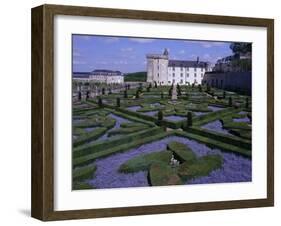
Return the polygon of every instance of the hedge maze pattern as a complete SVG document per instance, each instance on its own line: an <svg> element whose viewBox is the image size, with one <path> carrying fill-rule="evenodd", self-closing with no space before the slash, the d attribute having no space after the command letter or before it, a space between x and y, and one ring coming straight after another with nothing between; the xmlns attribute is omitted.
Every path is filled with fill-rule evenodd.
<svg viewBox="0 0 281 226"><path fill-rule="evenodd" d="M134 88L126 87L126 90L102 95L97 98L73 102L73 124L72 128L73 142L73 189L107 188L122 187L152 186L226 182L251 181L251 133L252 129L251 120L251 97L213 88L201 86L182 86L177 88L178 97L176 101L171 101L171 87L166 86L148 87L141 86Z"/></svg>

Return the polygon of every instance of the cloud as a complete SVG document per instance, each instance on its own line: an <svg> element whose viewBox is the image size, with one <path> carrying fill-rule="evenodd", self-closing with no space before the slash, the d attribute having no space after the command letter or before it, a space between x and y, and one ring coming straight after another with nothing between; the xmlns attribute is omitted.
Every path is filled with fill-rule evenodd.
<svg viewBox="0 0 281 226"><path fill-rule="evenodd" d="M150 43L154 41L155 41L155 39L143 38L130 38L129 40L133 42L142 43Z"/></svg>
<svg viewBox="0 0 281 226"><path fill-rule="evenodd" d="M205 48L209 48L222 46L226 44L225 42L221 42L209 41L187 41L189 40L185 41L185 42L190 44L190 43L194 44L201 45L201 47Z"/></svg>
<svg viewBox="0 0 281 226"><path fill-rule="evenodd" d="M122 53L123 52L132 52L134 49L130 47L126 47L128 48L122 48L120 49Z"/></svg>
<svg viewBox="0 0 281 226"><path fill-rule="evenodd" d="M73 59L73 64L76 65L84 65L88 63L86 61L74 60Z"/></svg>
<svg viewBox="0 0 281 226"><path fill-rule="evenodd" d="M178 53L182 55L183 54L185 54L185 50L180 50Z"/></svg>
<svg viewBox="0 0 281 226"><path fill-rule="evenodd" d="M81 57L82 56L80 52L78 50L74 50L73 52L73 56L76 57Z"/></svg>
<svg viewBox="0 0 281 226"><path fill-rule="evenodd" d="M118 61L114 61L113 64L118 65L126 65L129 63L125 60L116 60Z"/></svg>
<svg viewBox="0 0 281 226"><path fill-rule="evenodd" d="M210 60L211 58L210 54L206 53L203 55L203 59Z"/></svg>
<svg viewBox="0 0 281 226"><path fill-rule="evenodd" d="M107 65L109 63L105 61L97 61L96 64L105 65Z"/></svg>
<svg viewBox="0 0 281 226"><path fill-rule="evenodd" d="M111 38L106 38L104 39L105 43L115 43L119 41L119 38L115 37L109 37Z"/></svg>

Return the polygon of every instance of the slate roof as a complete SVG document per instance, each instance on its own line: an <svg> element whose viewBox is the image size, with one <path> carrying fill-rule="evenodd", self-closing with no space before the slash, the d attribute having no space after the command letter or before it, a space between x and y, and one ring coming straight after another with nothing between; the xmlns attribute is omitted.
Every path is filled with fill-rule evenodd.
<svg viewBox="0 0 281 226"><path fill-rule="evenodd" d="M73 72L73 77L78 78L89 78L90 73L88 72Z"/></svg>
<svg viewBox="0 0 281 226"><path fill-rule="evenodd" d="M91 75L99 74L98 75L102 74L103 75L107 75L109 74L111 76L119 76L123 74L119 71L117 71L102 69L98 69L93 71L92 70Z"/></svg>
<svg viewBox="0 0 281 226"><path fill-rule="evenodd" d="M186 61L180 60L169 60L168 66L171 67L188 67L199 68L203 68L207 67L207 62L206 62L198 61L200 62L194 61L188 61L184 60Z"/></svg>

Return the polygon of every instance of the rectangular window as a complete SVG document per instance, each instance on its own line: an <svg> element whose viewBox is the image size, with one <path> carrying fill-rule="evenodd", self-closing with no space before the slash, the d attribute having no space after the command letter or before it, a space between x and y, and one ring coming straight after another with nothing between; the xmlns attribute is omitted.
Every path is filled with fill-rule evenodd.
<svg viewBox="0 0 281 226"><path fill-rule="evenodd" d="M188 74L187 72L186 77L189 77L189 73Z"/></svg>
<svg viewBox="0 0 281 226"><path fill-rule="evenodd" d="M194 71L197 71L197 68L194 68Z"/></svg>
<svg viewBox="0 0 281 226"><path fill-rule="evenodd" d="M181 72L183 70L182 66L181 68Z"/></svg>
<svg viewBox="0 0 281 226"><path fill-rule="evenodd" d="M186 70L189 71L189 68L187 66Z"/></svg>
<svg viewBox="0 0 281 226"><path fill-rule="evenodd" d="M202 79L203 77L203 72L201 75Z"/></svg>
<svg viewBox="0 0 281 226"><path fill-rule="evenodd" d="M173 71L175 71L175 67L173 67Z"/></svg>
<svg viewBox="0 0 281 226"><path fill-rule="evenodd" d="M201 68L201 72L203 72L203 68Z"/></svg>
<svg viewBox="0 0 281 226"><path fill-rule="evenodd" d="M195 77L198 75L195 73L194 76Z"/></svg>
<svg viewBox="0 0 281 226"><path fill-rule="evenodd" d="M159 78L159 74L158 72L158 76Z"/></svg>
<svg viewBox="0 0 281 226"><path fill-rule="evenodd" d="M175 83L175 79L173 79L173 83Z"/></svg>
<svg viewBox="0 0 281 226"><path fill-rule="evenodd" d="M168 81L168 83L171 83L171 81Z"/></svg>
<svg viewBox="0 0 281 226"><path fill-rule="evenodd" d="M175 77L175 73L173 73L173 77Z"/></svg>
<svg viewBox="0 0 281 226"><path fill-rule="evenodd" d="M183 77L183 73L181 73L180 76Z"/></svg>
<svg viewBox="0 0 281 226"><path fill-rule="evenodd" d="M183 84L183 80L181 78L180 83Z"/></svg>

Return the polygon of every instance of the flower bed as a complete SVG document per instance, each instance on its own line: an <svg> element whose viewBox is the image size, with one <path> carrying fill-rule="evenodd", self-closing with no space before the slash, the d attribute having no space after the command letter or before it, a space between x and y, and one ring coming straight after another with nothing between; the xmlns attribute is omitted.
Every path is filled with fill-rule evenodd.
<svg viewBox="0 0 281 226"><path fill-rule="evenodd" d="M182 121L186 119L186 117L175 115L171 115L169 116L165 116L164 119L169 121L176 122Z"/></svg>
<svg viewBox="0 0 281 226"><path fill-rule="evenodd" d="M251 160L234 154L221 152L219 149L212 149L203 144L181 137L171 136L160 140L139 146L123 153L118 153L101 159L97 159L94 163L97 167L94 178L90 179L88 182L93 186L97 188L109 188L132 187L150 186L147 179L147 171L141 171L133 173L120 173L119 169L122 164L129 160L142 154L157 152L166 148L167 144L173 141L181 142L189 147L194 153L198 157L214 154L219 155L223 157L223 164L221 168L212 173L208 177L208 181L215 182L230 182L251 181ZM200 182L195 179L190 181L186 181L187 184ZM221 181L217 174L222 176Z"/></svg>
<svg viewBox="0 0 281 226"><path fill-rule="evenodd" d="M205 129L219 133L230 135L231 135L228 130L224 129L223 130L223 126L220 120L217 120L206 124L200 127L204 129Z"/></svg>

